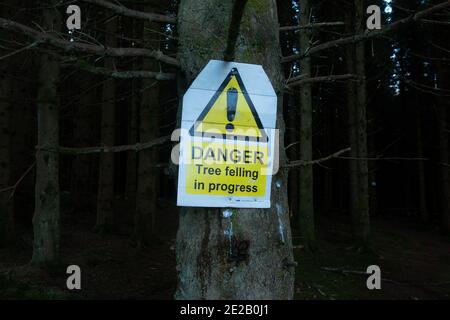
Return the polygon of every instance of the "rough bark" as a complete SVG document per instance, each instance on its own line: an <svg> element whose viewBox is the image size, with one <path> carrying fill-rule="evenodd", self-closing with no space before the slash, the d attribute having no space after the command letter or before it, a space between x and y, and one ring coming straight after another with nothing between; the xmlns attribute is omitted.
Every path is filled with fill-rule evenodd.
<svg viewBox="0 0 450 320"><path fill-rule="evenodd" d="M271 209L233 209L231 218L223 218L223 210L211 208L181 208L176 244L176 252L178 276L178 286L175 297L179 299L289 299L293 297L294 268L292 266L293 257L287 200L287 174L283 170L273 177ZM227 31L233 3L216 0L185 0L180 3L179 12L179 33L180 39L179 58L186 81L190 83L210 59L221 59L226 43ZM284 152L284 124L281 111L281 93L283 77L279 59L278 24L275 0L252 0L247 3L241 24L236 50L236 61L262 65L279 95L278 116L277 123L280 130L280 150L282 163L286 160ZM249 244L248 250L240 252L241 261L231 260L230 251L236 251L236 247L232 245L225 233L230 226L231 222L233 227L233 242L240 244L244 241Z"/></svg>
<svg viewBox="0 0 450 320"><path fill-rule="evenodd" d="M153 149L140 152L138 162L138 175L136 199L135 235L138 245L149 245L155 232L156 211L159 189L158 168L154 167L158 160L158 150ZM143 88L139 113L140 114L139 135L141 141L150 141L158 137L159 119L159 85L156 81L149 79L142 79L142 88ZM147 30L144 30L144 40L150 43L158 43L159 37L149 30L157 30L160 28L154 23L145 23ZM152 60L144 59L143 64L143 70L156 70L159 66ZM144 11L148 11L152 8L146 5Z"/></svg>
<svg viewBox="0 0 450 320"><path fill-rule="evenodd" d="M60 227L59 223L60 217L59 178L59 155L38 148L36 155L36 174L35 197L35 211L33 219L34 242L33 249L32 263L39 265L56 263L59 258ZM58 62L50 55L43 54L40 61L39 88L37 100L38 116L38 146L53 145L58 145L59 139L58 110L58 96L57 87L60 70ZM47 30L59 31L61 27L61 18L57 10L51 9L44 9L42 26Z"/></svg>
<svg viewBox="0 0 450 320"><path fill-rule="evenodd" d="M99 168L98 193L97 198L97 221L95 229L100 232L111 232L114 226L114 207L113 203L114 199L114 154L110 153L103 153L100 155ZM103 85L103 99L101 117L101 145L113 146L115 139L115 80L110 79ZM115 34L117 31L118 20L116 16L106 24L105 28L107 33L105 43L106 47L112 47L117 45L117 41ZM113 58L105 58L105 67L114 70L115 64Z"/></svg>
<svg viewBox="0 0 450 320"><path fill-rule="evenodd" d="M298 181L299 179L299 202L298 206L299 210L299 218L300 234L306 247L311 250L315 249L314 205L313 202L313 165L300 166ZM300 160L305 161L311 161L313 156L312 153L312 123L313 119L312 104L312 87L311 83L306 83L300 87ZM300 25L308 25L311 12L310 0L306 0L301 2ZM311 30L304 30L300 32L300 50L303 54L309 49L311 37ZM311 77L311 57L308 56L300 60L300 68L302 73L307 77Z"/></svg>

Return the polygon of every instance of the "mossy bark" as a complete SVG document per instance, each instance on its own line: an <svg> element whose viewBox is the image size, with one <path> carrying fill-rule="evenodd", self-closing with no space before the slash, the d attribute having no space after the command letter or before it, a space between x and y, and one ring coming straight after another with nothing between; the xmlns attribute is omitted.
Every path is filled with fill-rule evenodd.
<svg viewBox="0 0 450 320"><path fill-rule="evenodd" d="M291 265L293 257L287 200L287 173L281 170L273 179L271 205L271 209L233 209L231 218L223 214L225 210L213 208L181 208L176 244L176 252L178 276L178 287L175 295L176 299L289 299L293 298L294 270ZM215 0L185 0L180 3L178 22L180 43L178 57L181 63L186 84L190 84L210 59L222 59L226 43L228 26L231 15L232 2ZM245 9L236 48L236 62L261 64L268 75L279 97L277 124L280 131L280 162L285 163L284 144L284 124L282 116L282 95L283 77L280 64L280 54L278 36L278 20L275 0L249 0ZM235 249L243 244L249 245L246 250ZM232 222L233 236L229 233Z"/></svg>

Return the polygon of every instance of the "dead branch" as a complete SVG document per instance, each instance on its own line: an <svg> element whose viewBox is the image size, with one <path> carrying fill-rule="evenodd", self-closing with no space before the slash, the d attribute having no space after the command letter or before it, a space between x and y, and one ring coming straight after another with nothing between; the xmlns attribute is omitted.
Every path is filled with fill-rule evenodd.
<svg viewBox="0 0 450 320"><path fill-rule="evenodd" d="M120 15L126 16L128 17L140 19L152 22L172 23L173 24L177 22L177 18L174 16L152 13L144 12L130 9L122 5L117 5L105 0L81 0L84 2L89 3L106 8Z"/></svg>
<svg viewBox="0 0 450 320"><path fill-rule="evenodd" d="M235 47L244 10L247 0L235 0L233 6L232 10L232 14L229 27L228 32L227 46L224 52L224 61L233 61L235 58Z"/></svg>
<svg viewBox="0 0 450 320"><path fill-rule="evenodd" d="M303 54L295 54L288 56L282 58L282 62L285 63L312 55L324 50L341 46L355 43L369 39L382 36L392 32L404 26L417 21L428 15L430 15L445 8L450 7L450 1L446 1L439 4L435 5L404 18L387 25L380 30L367 30L363 33L339 39L323 43L312 47Z"/></svg>
<svg viewBox="0 0 450 320"><path fill-rule="evenodd" d="M75 61L67 61L70 65L93 74L101 75L118 79L144 78L150 79L154 79L159 81L163 81L172 80L176 78L176 74L172 73L167 73L147 71L142 70L136 71L114 71L106 68L93 66L84 61L77 60Z"/></svg>
<svg viewBox="0 0 450 320"><path fill-rule="evenodd" d="M385 278L381 278L381 281L390 283L398 285L409 286L442 286L449 285L450 281L441 282L427 283L411 283L401 282ZM356 275L360 275L366 277L369 275L366 272L354 270L349 270L341 268L327 267L321 267L321 270L340 273L346 275L351 274Z"/></svg>
<svg viewBox="0 0 450 320"><path fill-rule="evenodd" d="M9 199L11 199L14 195L17 188L25 177L27 176L30 171L35 167L36 161L34 161L30 167L24 172L14 185L6 188L0 189L0 193L12 190L10 194Z"/></svg>
<svg viewBox="0 0 450 320"><path fill-rule="evenodd" d="M49 33L38 31L34 29L16 22L2 18L0 18L0 28L7 30L24 34L34 39L37 43L37 45L41 45L48 44L52 46L63 50L67 53L72 53L74 52L86 54L92 54L100 56L119 57L143 57L152 58L170 65L176 66L180 65L177 59L164 54L159 50L153 50L142 48L118 48L75 42L71 42L57 37Z"/></svg>
<svg viewBox="0 0 450 320"><path fill-rule="evenodd" d="M305 29L309 29L326 27L341 26L345 25L345 23L343 22L323 22L321 23L314 23L306 25L300 26L299 25L295 26L283 26L278 29L281 31L295 31Z"/></svg>
<svg viewBox="0 0 450 320"><path fill-rule="evenodd" d="M89 147L81 148L72 147L52 146L36 146L36 150L41 150L63 154L72 155L88 154L105 153L114 153L128 151L134 151L136 152L152 148L158 145L161 145L165 143L170 141L171 137L169 136L164 136L145 143L137 143L132 145L110 146Z"/></svg>
<svg viewBox="0 0 450 320"><path fill-rule="evenodd" d="M290 162L284 167L288 168L295 168L295 167L311 165L318 164L338 157L342 154L350 151L352 149L349 147L344 149L343 149L336 152L326 157L310 161L299 160Z"/></svg>
<svg viewBox="0 0 450 320"><path fill-rule="evenodd" d="M341 80L345 80L356 79L356 75L350 74L345 74L341 75L333 75L308 78L303 77L296 81L290 81L287 85L288 88L291 89L294 87L301 86L305 84L315 83L322 82L333 82Z"/></svg>

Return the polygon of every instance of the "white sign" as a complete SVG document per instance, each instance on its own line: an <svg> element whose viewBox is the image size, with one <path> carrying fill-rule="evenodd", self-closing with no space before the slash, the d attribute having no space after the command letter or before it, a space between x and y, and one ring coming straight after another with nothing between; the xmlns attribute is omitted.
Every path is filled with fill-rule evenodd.
<svg viewBox="0 0 450 320"><path fill-rule="evenodd" d="M269 79L261 66L257 65L211 60L194 81L183 98L177 206L220 207L253 208L269 208L274 157L276 115L277 109L277 98Z"/></svg>

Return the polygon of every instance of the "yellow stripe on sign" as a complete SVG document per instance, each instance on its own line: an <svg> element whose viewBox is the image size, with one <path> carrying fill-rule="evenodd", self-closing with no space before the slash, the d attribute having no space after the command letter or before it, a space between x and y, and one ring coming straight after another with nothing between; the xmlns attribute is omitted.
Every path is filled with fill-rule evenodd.
<svg viewBox="0 0 450 320"><path fill-rule="evenodd" d="M223 141L217 142L202 141L198 142L192 141L186 144L186 148L184 155L186 178L186 183L185 188L187 194L208 195L233 196L264 196L266 192L266 176L260 173L267 170L269 157L267 144L263 144L257 145L241 144Z"/></svg>

